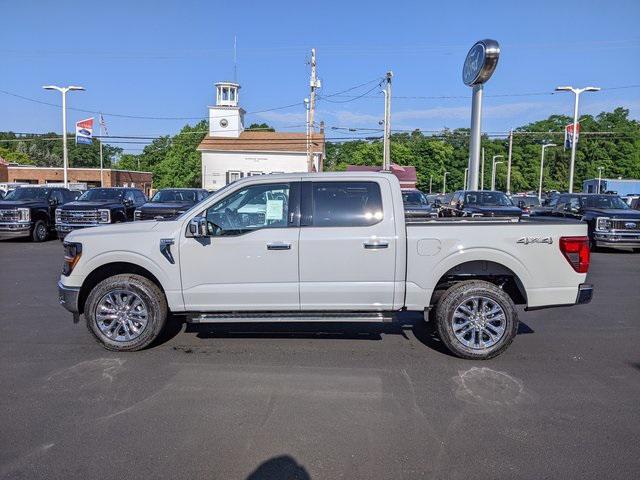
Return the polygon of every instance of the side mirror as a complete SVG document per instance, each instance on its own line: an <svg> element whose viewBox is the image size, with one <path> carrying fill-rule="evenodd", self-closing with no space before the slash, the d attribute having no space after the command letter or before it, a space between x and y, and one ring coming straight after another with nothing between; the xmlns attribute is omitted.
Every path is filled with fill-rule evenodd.
<svg viewBox="0 0 640 480"><path fill-rule="evenodd" d="M526 209L526 202L523 200L519 200L517 204L518 208L524 209L525 207Z"/></svg>
<svg viewBox="0 0 640 480"><path fill-rule="evenodd" d="M200 238L207 237L211 236L208 230L207 225L207 221L205 217L198 216L191 219L188 226L189 236L195 238Z"/></svg>
<svg viewBox="0 0 640 480"><path fill-rule="evenodd" d="M58 204L58 202L55 198L51 198L50 200L49 198L49 205L54 206Z"/></svg>
<svg viewBox="0 0 640 480"><path fill-rule="evenodd" d="M435 199L433 203L433 206L436 207L436 208L441 206L442 204L441 200L439 199Z"/></svg>

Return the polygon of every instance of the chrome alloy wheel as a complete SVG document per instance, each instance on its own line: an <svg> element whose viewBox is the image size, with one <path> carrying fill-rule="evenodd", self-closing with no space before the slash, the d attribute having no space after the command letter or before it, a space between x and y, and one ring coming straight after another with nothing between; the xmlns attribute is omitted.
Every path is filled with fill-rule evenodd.
<svg viewBox="0 0 640 480"><path fill-rule="evenodd" d="M36 228L36 232L37 238L41 241L46 239L47 235L47 228L45 224L43 223L39 223Z"/></svg>
<svg viewBox="0 0 640 480"><path fill-rule="evenodd" d="M112 340L119 341L130 341L138 337L144 330L147 324L148 318L148 311L146 306L142 299L134 292L127 290L118 289L109 292L102 297L97 304L95 312L96 323L103 334Z"/></svg>
<svg viewBox="0 0 640 480"><path fill-rule="evenodd" d="M465 300L459 304L454 313L452 320L452 327L454 334L458 341L467 347L474 349L485 349L493 346L502 338L505 332L506 322L505 314L503 308L496 302L488 297L480 296L474 296Z"/></svg>

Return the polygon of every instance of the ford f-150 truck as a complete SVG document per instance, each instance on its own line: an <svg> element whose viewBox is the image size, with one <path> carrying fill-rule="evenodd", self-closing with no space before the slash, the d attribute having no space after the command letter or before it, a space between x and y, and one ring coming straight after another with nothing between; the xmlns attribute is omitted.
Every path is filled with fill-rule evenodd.
<svg viewBox="0 0 640 480"><path fill-rule="evenodd" d="M162 330L169 312L185 315L189 322L364 321L389 321L401 310L425 312L435 308L434 317L442 341L456 356L472 359L492 358L506 349L515 337L518 326L516 303L531 308L587 303L591 298L592 286L584 284L589 262L587 224L559 219L537 220L465 218L405 220L400 183L392 174L348 171L344 173L256 175L234 182L172 220L138 222L74 231L66 237L63 270L58 286L60 303L77 317L83 313L90 332L110 351L139 351L153 342Z"/></svg>

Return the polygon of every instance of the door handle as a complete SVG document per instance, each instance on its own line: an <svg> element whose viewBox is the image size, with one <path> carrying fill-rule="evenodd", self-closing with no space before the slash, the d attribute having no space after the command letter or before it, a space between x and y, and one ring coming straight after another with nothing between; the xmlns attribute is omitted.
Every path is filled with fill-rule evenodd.
<svg viewBox="0 0 640 480"><path fill-rule="evenodd" d="M389 247L389 243L387 242L374 241L372 242L365 242L363 245L365 249L384 249Z"/></svg>
<svg viewBox="0 0 640 480"><path fill-rule="evenodd" d="M267 249L270 250L290 250L291 248L291 244L289 243L276 242L267 244Z"/></svg>

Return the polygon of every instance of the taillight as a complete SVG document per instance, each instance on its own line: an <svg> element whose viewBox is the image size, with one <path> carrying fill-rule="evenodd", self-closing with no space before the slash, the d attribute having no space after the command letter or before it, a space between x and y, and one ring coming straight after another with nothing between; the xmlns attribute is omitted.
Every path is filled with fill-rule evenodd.
<svg viewBox="0 0 640 480"><path fill-rule="evenodd" d="M585 236L572 236L570 237L561 237L559 243L560 249L564 256L576 272L581 273L587 273L590 260L589 239Z"/></svg>

